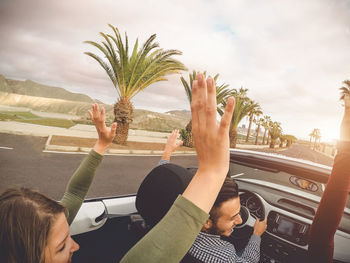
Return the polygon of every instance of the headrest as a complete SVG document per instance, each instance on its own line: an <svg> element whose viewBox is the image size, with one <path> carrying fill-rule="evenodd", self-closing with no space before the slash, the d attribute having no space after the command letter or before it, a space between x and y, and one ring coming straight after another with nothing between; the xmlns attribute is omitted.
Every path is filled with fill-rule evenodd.
<svg viewBox="0 0 350 263"><path fill-rule="evenodd" d="M176 199L178 195L183 193L193 176L193 174L186 169L180 166L169 163L158 166L151 171L145 178L139 187L136 198L136 208L145 221L152 227L158 223L168 211Z"/></svg>

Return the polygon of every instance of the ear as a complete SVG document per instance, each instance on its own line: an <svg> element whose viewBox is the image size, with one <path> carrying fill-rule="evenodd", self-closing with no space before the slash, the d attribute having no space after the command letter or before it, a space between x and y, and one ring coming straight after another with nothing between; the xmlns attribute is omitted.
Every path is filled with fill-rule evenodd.
<svg viewBox="0 0 350 263"><path fill-rule="evenodd" d="M213 223L211 219L209 218L203 226L203 228L201 229L205 230L210 229L212 227Z"/></svg>

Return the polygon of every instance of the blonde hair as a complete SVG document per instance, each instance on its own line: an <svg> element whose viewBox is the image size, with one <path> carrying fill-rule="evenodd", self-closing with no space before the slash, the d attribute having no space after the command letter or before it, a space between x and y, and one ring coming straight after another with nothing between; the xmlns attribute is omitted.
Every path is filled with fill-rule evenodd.
<svg viewBox="0 0 350 263"><path fill-rule="evenodd" d="M36 263L44 263L45 257L44 253L51 226L56 218L57 215L65 212L65 208L61 204L36 191L25 188L12 188L4 191L0 196L0 262L21 263L21 262Z"/></svg>

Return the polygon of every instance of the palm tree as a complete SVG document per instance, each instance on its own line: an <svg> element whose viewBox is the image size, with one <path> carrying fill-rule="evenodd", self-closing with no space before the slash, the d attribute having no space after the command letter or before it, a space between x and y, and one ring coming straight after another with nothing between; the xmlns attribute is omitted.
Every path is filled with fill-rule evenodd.
<svg viewBox="0 0 350 263"><path fill-rule="evenodd" d="M225 84L217 85L217 80L220 74L216 74L213 78L215 82L216 92L217 110L220 111L220 106L224 100L225 101L231 94L231 92L228 88L229 85L224 83ZM197 79L196 78L197 72L193 70L193 72L189 74L189 84L181 75L181 81L183 85L189 102L191 105L192 97L192 86L193 80ZM186 127L187 136L184 140L183 145L189 147L193 147L192 126L192 120L190 120ZM204 76L206 76L206 72L204 72Z"/></svg>
<svg viewBox="0 0 350 263"><path fill-rule="evenodd" d="M246 142L250 141L249 140L250 133L252 122L254 121L255 117L260 117L258 116L262 115L262 111L260 105L257 103L255 103L257 106L249 112L249 124L246 138Z"/></svg>
<svg viewBox="0 0 350 263"><path fill-rule="evenodd" d="M339 99L344 99L345 94L346 94L350 95L350 80L344 80L343 83L344 84L346 85L340 88L341 92L341 98Z"/></svg>
<svg viewBox="0 0 350 263"><path fill-rule="evenodd" d="M276 122L270 122L269 128L270 138L271 136L270 148L274 148L277 139L278 139L282 132L282 129L280 123Z"/></svg>
<svg viewBox="0 0 350 263"><path fill-rule="evenodd" d="M297 139L295 136L291 135L285 135L287 142L286 147L290 147L292 144L292 143L296 141Z"/></svg>
<svg viewBox="0 0 350 263"><path fill-rule="evenodd" d="M248 114L257 104L252 101L247 97L242 95L240 95L239 91L238 91L234 89L231 94L235 97L235 110L232 117L230 126L230 130L229 134L230 138L230 146L231 148L235 148L237 143L237 128L240 122L244 117L248 115ZM224 110L223 110L226 106L226 102L225 100L222 104L222 110L221 108L218 114L223 115Z"/></svg>
<svg viewBox="0 0 350 263"><path fill-rule="evenodd" d="M241 87L239 90L235 89L232 90L232 94L234 97L239 96L246 99L250 99L247 96L248 89Z"/></svg>
<svg viewBox="0 0 350 263"><path fill-rule="evenodd" d="M287 139L285 135L281 133L279 137L280 143L279 147L282 148L283 148L283 144Z"/></svg>
<svg viewBox="0 0 350 263"><path fill-rule="evenodd" d="M309 134L310 138L310 148L312 143L312 138L314 138L313 150L314 149L316 148L317 141L319 141L321 137L320 130L318 128L314 128L312 132Z"/></svg>
<svg viewBox="0 0 350 263"><path fill-rule="evenodd" d="M314 145L313 149L316 149L319 142L320 142L321 136L320 129L314 129L313 132L314 141Z"/></svg>
<svg viewBox="0 0 350 263"><path fill-rule="evenodd" d="M118 124L114 141L119 144L125 144L128 136L129 125L133 120L133 107L131 103L131 99L140 92L152 84L161 81L167 81L166 75L176 73L186 69L184 65L179 61L172 57L183 53L177 50L164 50L159 48L159 44L154 42L156 35L151 35L139 50L138 39L136 41L132 51L131 56L129 56L129 46L127 34L125 32L125 39L124 44L120 33L117 28L109 24L115 35L100 33L104 40L101 44L91 41L84 42L92 45L100 50L103 54L102 58L90 52L84 53L97 61L107 73L118 93L118 100L114 106L114 110L115 120Z"/></svg>
<svg viewBox="0 0 350 263"><path fill-rule="evenodd" d="M255 145L259 144L258 143L258 138L259 136L261 124L262 126L264 122L264 119L262 118L258 119L259 120L255 119L254 122L257 126L256 133Z"/></svg>
<svg viewBox="0 0 350 263"><path fill-rule="evenodd" d="M262 144L264 145L265 144L265 140L267 132L269 128L269 122L271 121L271 117L267 115L266 114L263 118L264 122L263 120L262 126L264 127L264 133L263 140Z"/></svg>

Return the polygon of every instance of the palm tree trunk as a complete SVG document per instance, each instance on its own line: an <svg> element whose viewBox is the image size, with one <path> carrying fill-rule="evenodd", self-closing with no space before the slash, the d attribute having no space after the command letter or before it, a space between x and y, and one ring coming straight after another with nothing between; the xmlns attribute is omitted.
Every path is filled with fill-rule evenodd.
<svg viewBox="0 0 350 263"><path fill-rule="evenodd" d="M275 144L275 140L271 138L271 140L269 148L275 149L274 148Z"/></svg>
<svg viewBox="0 0 350 263"><path fill-rule="evenodd" d="M258 144L258 140L260 129L260 123L257 128L257 133L255 143L256 146Z"/></svg>
<svg viewBox="0 0 350 263"><path fill-rule="evenodd" d="M236 148L237 140L237 129L236 127L232 127L230 130L229 134L230 140L230 147L232 148Z"/></svg>
<svg viewBox="0 0 350 263"><path fill-rule="evenodd" d="M246 138L246 142L250 141L249 140L250 133L252 121L253 120L253 116L251 115L249 119L249 124Z"/></svg>
<svg viewBox="0 0 350 263"><path fill-rule="evenodd" d="M265 143L265 140L267 131L266 127L265 129L263 139L262 145L266 144Z"/></svg>
<svg viewBox="0 0 350 263"><path fill-rule="evenodd" d="M117 122L116 136L114 138L113 142L117 144L120 144L125 145L128 137L129 124L132 122L133 118L133 108L131 103L129 99L127 98L120 98L118 102L114 105L114 113L115 117L114 122Z"/></svg>
<svg viewBox="0 0 350 263"><path fill-rule="evenodd" d="M268 130L267 140L267 144L271 143L270 142L270 131Z"/></svg>
<svg viewBox="0 0 350 263"><path fill-rule="evenodd" d="M187 140L184 140L183 144L184 146L193 148L194 146L193 136L192 131L192 118L188 124L187 124L185 128L187 132L188 136L186 139Z"/></svg>
<svg viewBox="0 0 350 263"><path fill-rule="evenodd" d="M312 138L314 137L310 136L310 148L312 148Z"/></svg>
<svg viewBox="0 0 350 263"><path fill-rule="evenodd" d="M313 148L314 151L316 148L317 140L316 136L315 138Z"/></svg>
<svg viewBox="0 0 350 263"><path fill-rule="evenodd" d="M115 120L113 121L117 122L116 134L114 138L113 142L117 144L126 145L126 143L128 136L129 123L127 123L119 122Z"/></svg>

